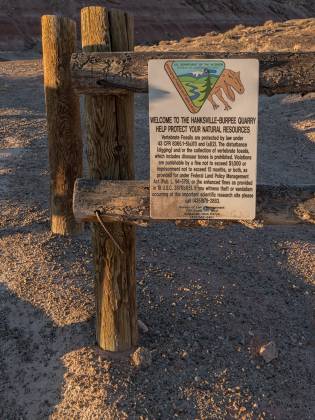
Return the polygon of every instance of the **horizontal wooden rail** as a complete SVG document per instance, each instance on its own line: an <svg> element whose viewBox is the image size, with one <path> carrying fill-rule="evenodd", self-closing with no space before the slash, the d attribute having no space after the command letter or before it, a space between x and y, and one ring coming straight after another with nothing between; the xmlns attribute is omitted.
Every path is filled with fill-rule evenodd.
<svg viewBox="0 0 315 420"><path fill-rule="evenodd" d="M114 181L79 179L75 182L73 205L74 214L78 222L89 221L97 221L95 211L99 211L102 215L103 220L107 222L122 222L146 226L150 220L149 181ZM257 185L257 212L255 221L194 220L185 220L177 221L177 224L185 226L202 226L222 228L232 223L241 223L253 228L265 225L290 225L308 222L315 223L315 185L297 186L277 186Z"/></svg>
<svg viewBox="0 0 315 420"><path fill-rule="evenodd" d="M72 55L71 66L73 86L77 93L90 94L123 94L126 90L143 93L148 91L147 75L148 71L148 61L152 59L205 59L254 58L260 61L260 93L270 95L282 93L306 93L315 91L315 52L304 52L298 53L276 52L250 53L246 52L234 53L210 52L159 52L137 53L128 52L120 53L100 53L76 53Z"/></svg>

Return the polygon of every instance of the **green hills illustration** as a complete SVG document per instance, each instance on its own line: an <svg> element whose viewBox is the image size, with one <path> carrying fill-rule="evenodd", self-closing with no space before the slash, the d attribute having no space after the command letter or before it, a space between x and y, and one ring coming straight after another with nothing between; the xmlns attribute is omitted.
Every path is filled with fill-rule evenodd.
<svg viewBox="0 0 315 420"><path fill-rule="evenodd" d="M215 60L208 60L204 61L200 60L193 61L187 60L177 60L175 61L168 61L165 65L165 69L170 77L176 88L190 111L194 113L199 111L207 99L211 91L217 82L223 71L225 66L223 61Z"/></svg>

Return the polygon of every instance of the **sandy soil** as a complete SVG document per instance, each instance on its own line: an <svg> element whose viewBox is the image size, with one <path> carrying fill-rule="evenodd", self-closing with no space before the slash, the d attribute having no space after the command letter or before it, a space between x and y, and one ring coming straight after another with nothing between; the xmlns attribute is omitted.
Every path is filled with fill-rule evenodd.
<svg viewBox="0 0 315 420"><path fill-rule="evenodd" d="M149 328L149 332L141 335L140 343L152 353L152 365L145 369L137 369L130 364L129 359L113 360L95 347L93 279L88 226L80 238L64 238L49 234L48 193L49 187L46 128L42 82L42 69L40 60L24 60L0 61L0 133L0 225L0 419L7 419L143 419L313 419L315 415L315 351L314 328L315 245L313 227L306 225L288 228L272 227L253 231L237 225L222 231L207 229L178 229L169 223L154 225L147 229L137 229L137 268L139 315ZM314 182L315 148L314 94L303 97L281 95L270 98L260 97L258 181L288 184ZM148 178L148 141L147 100L146 96L136 96L136 163L138 180ZM279 352L278 358L267 364L257 353L259 346L273 340ZM192 40L189 49L205 47L202 41L215 43L218 38L209 36L205 39ZM266 35L265 41L272 45L276 31ZM305 49L309 38L303 39L301 26L300 43ZM185 39L179 47L185 48ZM0 54L4 60L9 54Z"/></svg>

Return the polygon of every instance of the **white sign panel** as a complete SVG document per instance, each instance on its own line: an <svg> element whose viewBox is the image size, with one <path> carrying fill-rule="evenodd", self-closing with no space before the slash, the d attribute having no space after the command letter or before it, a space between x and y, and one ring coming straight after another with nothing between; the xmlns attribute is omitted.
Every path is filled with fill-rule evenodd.
<svg viewBox="0 0 315 420"><path fill-rule="evenodd" d="M256 198L256 169L259 62L253 59L183 60L150 60L149 65L149 110L150 132L150 207L151 217L155 219L251 219L255 218Z"/></svg>

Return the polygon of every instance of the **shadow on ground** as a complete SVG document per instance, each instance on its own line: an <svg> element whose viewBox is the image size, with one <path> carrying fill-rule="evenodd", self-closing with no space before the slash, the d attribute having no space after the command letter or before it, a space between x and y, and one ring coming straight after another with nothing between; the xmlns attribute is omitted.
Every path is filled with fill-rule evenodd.
<svg viewBox="0 0 315 420"><path fill-rule="evenodd" d="M47 252L54 251L52 262L57 263L70 278L62 279L54 272L55 284L48 281L46 285L30 271L27 286L20 288L15 286L17 294L13 294L5 285L1 284L1 383L2 417L47 418L50 414L58 418L71 414L81 418L92 405L95 418L102 418L100 412L111 414L114 407L122 417L127 413L131 418L146 415L150 418L198 418L203 416L217 418L236 417L241 414L256 418L266 412L266 418L311 418L314 407L309 395L315 363L314 354L312 295L315 291L311 279L297 274L287 262L291 244L311 238L307 230L269 228L256 232L235 227L226 232L179 230L164 224L138 233L138 289L139 317L149 326L149 333L141 336L140 343L152 352L152 365L147 369L137 369L131 366L128 359L115 361L100 352L94 344L94 324L93 319L61 326L75 308L80 315L86 304L85 299L69 300L68 288L74 281L67 261L77 245L70 239L66 240L68 252L62 254L64 239L52 238L45 245ZM271 340L276 343L279 353L278 358L267 365L257 353L258 346ZM76 280L76 286L84 291L84 278ZM40 300L46 295L50 302L48 309ZM28 303L32 298L42 309ZM55 307L50 304L55 299Z"/></svg>
<svg viewBox="0 0 315 420"><path fill-rule="evenodd" d="M0 288L1 319L0 326L1 355L0 359L1 379L1 403L0 412L1 418L26 418L30 419L41 418L47 418L53 411L62 396L62 390L63 380L66 370L63 365L61 359L63 355L83 346L90 346L93 342L93 329L90 322L85 322L68 325L60 328L43 312L26 302L18 298L1 283Z"/></svg>

